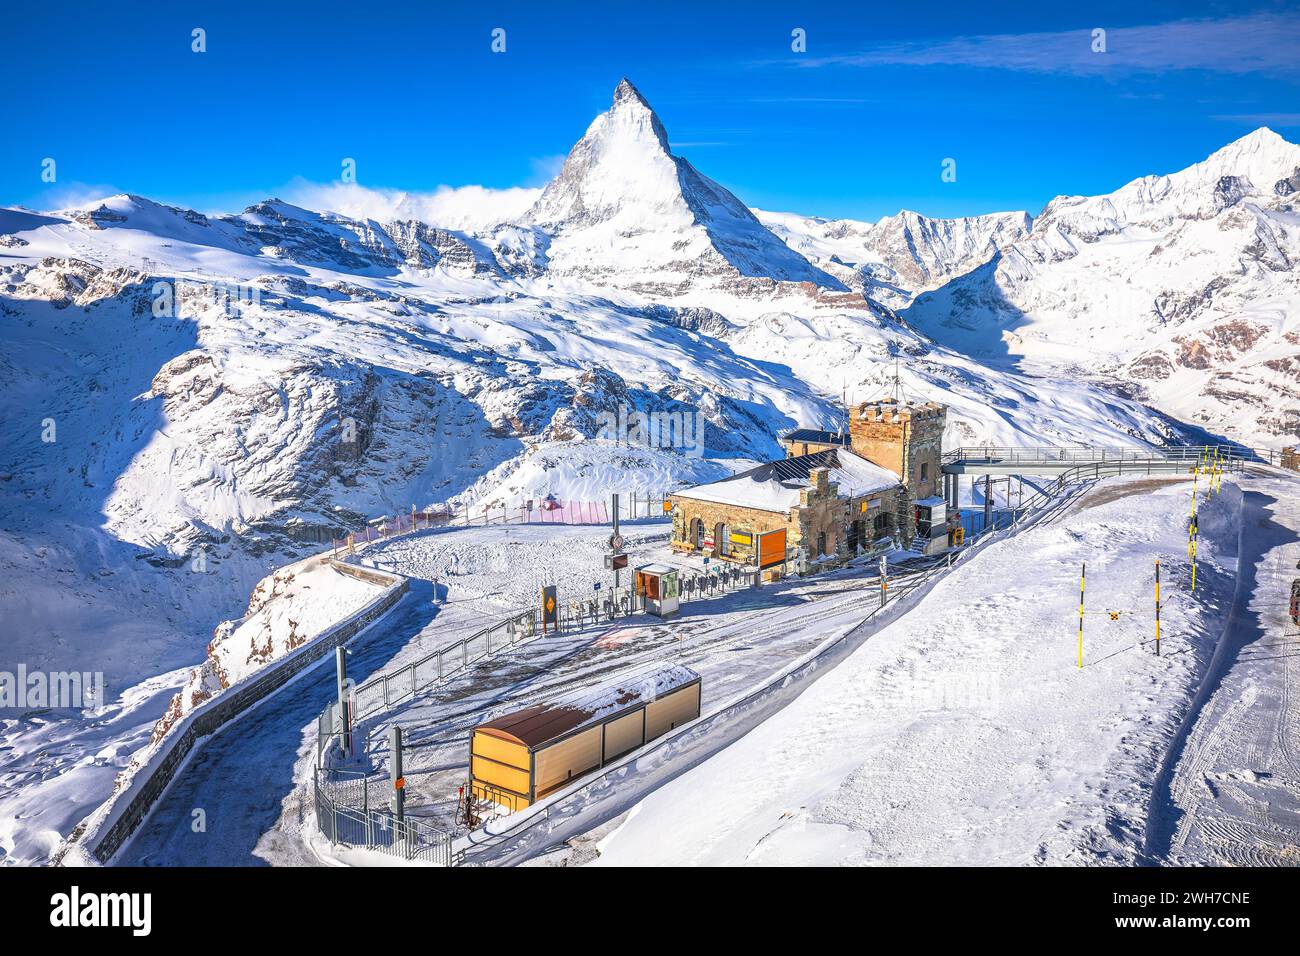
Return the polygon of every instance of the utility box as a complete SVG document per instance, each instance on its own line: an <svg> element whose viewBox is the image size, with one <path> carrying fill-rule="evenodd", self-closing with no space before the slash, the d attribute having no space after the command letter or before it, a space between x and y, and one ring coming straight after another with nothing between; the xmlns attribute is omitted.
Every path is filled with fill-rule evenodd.
<svg viewBox="0 0 1300 956"><path fill-rule="evenodd" d="M635 569L635 585L637 593L644 596L646 612L661 617L670 616L678 612L680 606L678 569L664 564L648 564Z"/></svg>
<svg viewBox="0 0 1300 956"><path fill-rule="evenodd" d="M949 546L949 539L947 521L947 501L941 496L933 496L914 502L915 536L922 541L922 549L927 554L942 550Z"/></svg>

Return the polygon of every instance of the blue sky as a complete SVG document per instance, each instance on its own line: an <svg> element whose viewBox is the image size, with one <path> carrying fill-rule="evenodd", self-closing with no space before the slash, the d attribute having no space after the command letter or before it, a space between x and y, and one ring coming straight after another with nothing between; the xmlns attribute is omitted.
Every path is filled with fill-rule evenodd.
<svg viewBox="0 0 1300 956"><path fill-rule="evenodd" d="M753 206L870 220L905 208L942 216L1021 208L1036 212L1057 193L1104 193L1139 175L1180 169L1261 124L1300 141L1300 14L1293 4L1100 3L1096 4L842 3L375 3L38 3L10 2L0 29L0 72L6 93L0 152L0 203L49 208L92 194L124 190L208 211L233 210L297 184L337 181L343 157L354 158L361 185L419 191L474 184L497 188L541 184L627 74L664 120L676 151ZM40 163L56 159L58 182L42 184ZM506 29L506 53L491 52L491 30ZM194 27L206 30L207 52L190 51ZM806 30L807 52L790 50L794 28ZM956 159L957 182L942 182L942 162ZM1106 53L1091 51L1096 28L1106 30Z"/></svg>

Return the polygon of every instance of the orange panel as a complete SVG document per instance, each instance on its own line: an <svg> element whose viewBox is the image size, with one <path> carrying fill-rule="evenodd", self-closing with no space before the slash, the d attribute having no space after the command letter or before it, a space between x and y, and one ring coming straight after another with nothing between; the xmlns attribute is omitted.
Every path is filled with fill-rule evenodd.
<svg viewBox="0 0 1300 956"><path fill-rule="evenodd" d="M473 736L472 753L527 771L530 765L529 752L525 746L498 738L489 734L476 731Z"/></svg>
<svg viewBox="0 0 1300 956"><path fill-rule="evenodd" d="M785 561L787 535L786 528L762 534L759 539L759 567L765 567Z"/></svg>
<svg viewBox="0 0 1300 956"><path fill-rule="evenodd" d="M520 793L529 793L529 773L525 771L495 763L476 756L472 760L471 769L474 780L480 781Z"/></svg>

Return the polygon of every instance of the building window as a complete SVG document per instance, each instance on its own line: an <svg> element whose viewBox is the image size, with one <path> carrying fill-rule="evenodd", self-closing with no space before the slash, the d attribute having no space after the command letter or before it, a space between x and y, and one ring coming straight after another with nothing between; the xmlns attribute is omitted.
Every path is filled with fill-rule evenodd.
<svg viewBox="0 0 1300 956"><path fill-rule="evenodd" d="M920 480L924 482L929 480L929 462L922 462L920 466Z"/></svg>
<svg viewBox="0 0 1300 956"><path fill-rule="evenodd" d="M827 546L826 533L822 531L817 534L817 556L823 556L827 554Z"/></svg>

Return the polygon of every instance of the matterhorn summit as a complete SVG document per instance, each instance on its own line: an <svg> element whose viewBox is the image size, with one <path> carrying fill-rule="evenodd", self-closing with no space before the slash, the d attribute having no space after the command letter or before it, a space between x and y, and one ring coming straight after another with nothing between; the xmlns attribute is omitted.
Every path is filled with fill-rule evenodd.
<svg viewBox="0 0 1300 956"><path fill-rule="evenodd" d="M807 282L833 289L843 288L839 282L818 269L767 230L733 193L699 173L687 160L672 154L665 128L645 98L626 78L616 87L610 109L596 118L569 154L558 177L547 186L525 220L548 235L547 269L553 275L571 275L645 291L669 294L703 286L771 288L774 282Z"/></svg>

